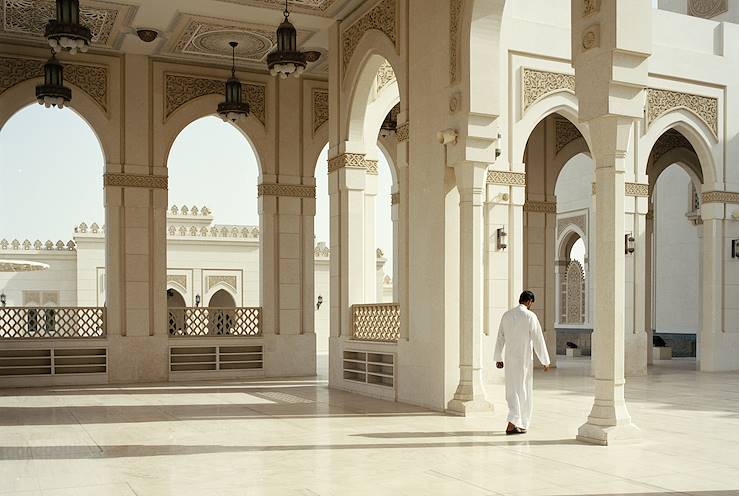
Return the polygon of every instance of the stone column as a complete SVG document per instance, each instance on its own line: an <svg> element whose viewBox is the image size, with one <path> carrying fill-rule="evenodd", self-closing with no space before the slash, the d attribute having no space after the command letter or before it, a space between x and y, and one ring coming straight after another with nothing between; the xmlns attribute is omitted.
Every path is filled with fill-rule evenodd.
<svg viewBox="0 0 739 496"><path fill-rule="evenodd" d="M400 289L399 280L400 282L399 271L400 265L399 261L401 252L400 247L400 239L401 235L399 197L399 193L395 187L391 195L391 215L393 230L393 245L392 249L393 271L392 275L391 275L393 283L393 302L399 303Z"/></svg>
<svg viewBox="0 0 739 496"><path fill-rule="evenodd" d="M453 398L448 404L448 412L465 415L475 412L492 410L492 405L487 401L482 380L482 297L483 293L482 280L482 209L485 181L486 164L475 162L463 162L454 167L455 175L459 196L460 262L460 315L459 324L460 346L460 381Z"/></svg>
<svg viewBox="0 0 739 496"><path fill-rule="evenodd" d="M654 213L650 198L650 207L645 217L644 249L645 253L644 268L645 275L644 300L644 324L647 336L647 365L651 365L653 361L652 349L653 345L654 317L654 282L655 276L654 251L655 247L654 240Z"/></svg>
<svg viewBox="0 0 739 496"><path fill-rule="evenodd" d="M730 363L735 361L735 351L728 353L721 348L728 344L726 332L724 328L724 298L723 294L724 262L724 222L723 215L724 205L720 203L714 203L708 204L704 202L700 209L703 220L703 239L702 322L698 337L699 341L698 348L700 356L698 366L701 371L712 371L731 370Z"/></svg>
<svg viewBox="0 0 739 496"><path fill-rule="evenodd" d="M397 139L398 143L396 151L397 183L398 191L396 195L397 199L398 220L398 236L393 239L399 255L393 260L396 275L393 281L395 300L400 306L401 311L400 340L408 340L410 333L410 322L411 314L410 310L409 277L409 240L410 218L410 201L409 182L410 178L409 157L409 143L410 127L408 122L401 123L408 118L406 110L401 110L398 117Z"/></svg>
<svg viewBox="0 0 739 496"><path fill-rule="evenodd" d="M596 237L596 260L595 279L598 290L595 315L593 345L597 350L597 359L593 365L595 377L595 400L587 422L579 428L577 439L605 446L615 441L637 438L639 434L638 430L631 422L624 398L624 301L625 291L624 236L624 184L625 158L634 123L632 118L615 116L604 116L590 121L590 129L593 139L592 154L596 167L596 219L598 230Z"/></svg>
<svg viewBox="0 0 739 496"><path fill-rule="evenodd" d="M367 168L365 177L364 200L364 247L365 253L364 263L365 271L364 278L365 290L364 288L365 299L362 303L375 303L379 302L376 297L377 279L377 261L376 222L377 172L378 162L374 160L365 159L364 162Z"/></svg>

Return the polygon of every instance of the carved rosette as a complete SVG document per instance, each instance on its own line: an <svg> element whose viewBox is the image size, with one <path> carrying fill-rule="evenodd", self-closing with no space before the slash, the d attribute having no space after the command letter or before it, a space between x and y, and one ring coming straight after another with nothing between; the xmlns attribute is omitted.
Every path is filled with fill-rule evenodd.
<svg viewBox="0 0 739 496"><path fill-rule="evenodd" d="M343 32L341 36L342 50L342 65L345 72L356 48L365 32L372 29L377 30L385 34L397 49L397 29L396 22L397 0L380 0L379 2L345 30Z"/></svg>
<svg viewBox="0 0 739 496"><path fill-rule="evenodd" d="M312 92L312 126L313 132L317 131L321 126L329 120L329 95L328 91L324 89L314 88Z"/></svg>
<svg viewBox="0 0 739 496"><path fill-rule="evenodd" d="M710 19L728 11L728 0L688 0L688 15L708 19Z"/></svg>
<svg viewBox="0 0 739 496"><path fill-rule="evenodd" d="M526 186L526 174L524 173L513 172L493 170L488 170L486 180L487 184L491 184L509 186Z"/></svg>
<svg viewBox="0 0 739 496"><path fill-rule="evenodd" d="M364 155L355 153L345 153L328 160L328 173L331 173L345 167L349 168L366 169L366 162L364 158Z"/></svg>
<svg viewBox="0 0 739 496"><path fill-rule="evenodd" d="M154 189L168 189L168 176L124 174L118 174L108 173L104 175L104 186L129 187L145 188Z"/></svg>
<svg viewBox="0 0 739 496"><path fill-rule="evenodd" d="M524 212L541 213L556 213L556 202L536 201L526 201L523 207Z"/></svg>
<svg viewBox="0 0 739 496"><path fill-rule="evenodd" d="M108 66L75 64L64 62L64 69L65 80L78 87L86 93L105 111L107 111ZM13 86L29 79L42 78L44 74L43 67L46 60L9 57L1 56L0 61L0 95Z"/></svg>
<svg viewBox="0 0 739 496"><path fill-rule="evenodd" d="M187 102L199 97L212 94L223 94L225 82L224 80L206 78L194 76L171 74L165 74L164 116L165 120L175 111ZM250 113L264 125L266 121L266 85L259 83L247 82L242 84L244 100L250 104Z"/></svg>
<svg viewBox="0 0 739 496"><path fill-rule="evenodd" d="M567 119L557 118L554 123L555 127L555 134L556 138L555 143L555 152L558 153L568 144L582 137L581 133L575 125Z"/></svg>
<svg viewBox="0 0 739 496"><path fill-rule="evenodd" d="M718 99L716 98L667 90L647 88L647 127L651 125L656 119L670 111L678 109L685 109L696 115L712 132L714 137L718 139Z"/></svg>
<svg viewBox="0 0 739 496"><path fill-rule="evenodd" d="M739 204L739 192L719 191L712 191L708 192L704 192L702 195L702 203L722 203Z"/></svg>
<svg viewBox="0 0 739 496"><path fill-rule="evenodd" d="M404 142L409 140L409 123L407 122L397 126L396 133L396 138L399 143Z"/></svg>
<svg viewBox="0 0 739 496"><path fill-rule="evenodd" d="M270 183L264 183L259 185L258 186L258 196L275 196L284 197L307 198L316 198L316 190L315 186L305 185L284 184Z"/></svg>
<svg viewBox="0 0 739 496"><path fill-rule="evenodd" d="M522 103L524 111L528 109L533 103L546 96L559 91L566 91L574 94L575 90L575 76L566 74L523 68L522 73L522 91L523 99Z"/></svg>
<svg viewBox="0 0 739 496"><path fill-rule="evenodd" d="M458 77L458 54L459 32L462 10L463 0L450 0L450 6L449 47L449 69L450 83L456 82Z"/></svg>

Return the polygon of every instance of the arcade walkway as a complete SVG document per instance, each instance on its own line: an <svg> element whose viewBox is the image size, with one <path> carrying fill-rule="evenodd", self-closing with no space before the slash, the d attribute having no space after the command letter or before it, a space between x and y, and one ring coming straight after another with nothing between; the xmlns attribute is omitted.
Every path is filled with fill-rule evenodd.
<svg viewBox="0 0 739 496"><path fill-rule="evenodd" d="M261 495L538 495L693 494L702 496L739 494L739 374L702 374L680 366L680 362L651 368L651 377L629 381L627 393L633 419L644 431L644 441L638 445L605 448L575 443L574 432L592 403L587 361L562 361L560 370L536 376L536 422L529 435L513 438L502 435L505 409L502 386L491 383L489 392L498 409L490 417L465 419L327 389L321 379L214 383L197 383L123 387L50 388L0 391L0 495L101 496L196 495L200 496Z"/></svg>

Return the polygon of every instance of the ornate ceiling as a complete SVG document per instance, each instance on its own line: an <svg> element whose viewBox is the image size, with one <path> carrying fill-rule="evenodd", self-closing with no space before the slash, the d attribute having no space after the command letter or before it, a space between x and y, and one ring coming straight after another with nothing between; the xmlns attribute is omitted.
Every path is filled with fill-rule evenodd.
<svg viewBox="0 0 739 496"><path fill-rule="evenodd" d="M337 9L332 7L337 7L341 2L334 0L292 0L289 2L291 12L297 12L308 13L316 15L329 16ZM233 3L275 9L280 11L284 10L284 1L280 0L224 0Z"/></svg>

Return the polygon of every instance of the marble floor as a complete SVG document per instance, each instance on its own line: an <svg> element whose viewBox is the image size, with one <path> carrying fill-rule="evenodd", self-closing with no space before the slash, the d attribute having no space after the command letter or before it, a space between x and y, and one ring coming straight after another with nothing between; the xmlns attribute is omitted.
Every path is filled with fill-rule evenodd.
<svg viewBox="0 0 739 496"><path fill-rule="evenodd" d="M503 435L505 412L503 388L497 376L492 377L488 392L497 409L492 414L474 418L451 417L419 408L328 390L322 377L312 379L173 384L123 387L103 386L0 390L0 495L96 496L193 495L517 495L739 495L739 374L704 374L690 370L693 364L678 360L651 368L649 377L629 380L627 389L630 411L636 424L643 430L643 442L627 446L601 447L578 444L573 436L590 409L592 385L587 360L561 360L561 367L548 373L538 372L535 379L535 422L528 435L512 438Z"/></svg>

